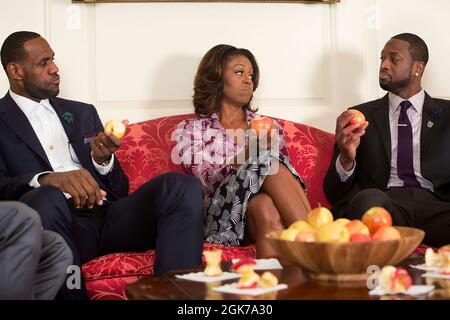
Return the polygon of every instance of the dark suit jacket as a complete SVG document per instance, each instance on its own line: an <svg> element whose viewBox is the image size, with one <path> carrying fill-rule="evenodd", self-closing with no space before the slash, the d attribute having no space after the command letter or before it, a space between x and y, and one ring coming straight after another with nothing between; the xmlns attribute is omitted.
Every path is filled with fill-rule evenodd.
<svg viewBox="0 0 450 320"><path fill-rule="evenodd" d="M391 139L389 121L389 115L388 94L382 98L353 107L364 114L369 124L357 150L356 161L356 167L353 175L346 182L342 183L334 165L339 152L336 144L334 150L334 156L324 181L324 191L327 198L333 206L333 212L342 214L341 210L358 191L369 188L377 188L385 191L390 176L391 154ZM432 98L425 92L420 142L421 152L421 174L433 184L435 194L443 200L450 201L450 101ZM427 125L429 120L434 123L430 129Z"/></svg>
<svg viewBox="0 0 450 320"><path fill-rule="evenodd" d="M45 171L53 171L48 159L32 127L27 118L8 93L0 101L0 200L17 200L26 192L32 189L28 184L36 174ZM85 143L84 138L90 135L95 135L104 129L94 106L74 101L57 98L53 98L49 101L58 115L75 152L83 168L87 169L96 180L102 189L106 191L108 200L114 200L126 196L128 191L128 180L116 158L112 171L106 176L99 175L95 169L90 156L90 144ZM63 115L67 112L74 116L73 124L64 120Z"/></svg>

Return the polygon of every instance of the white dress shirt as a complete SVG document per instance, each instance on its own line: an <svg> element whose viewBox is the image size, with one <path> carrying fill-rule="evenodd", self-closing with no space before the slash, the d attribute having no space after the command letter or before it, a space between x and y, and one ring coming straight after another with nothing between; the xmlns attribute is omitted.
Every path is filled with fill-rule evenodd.
<svg viewBox="0 0 450 320"><path fill-rule="evenodd" d="M421 166L420 157L420 141L422 121L422 112L426 93L422 90L408 99L413 106L407 109L407 114L412 127L413 145L413 164L415 175L417 180L423 188L433 191L433 184L422 176L420 170ZM389 115L391 139L391 167L390 176L387 187L402 187L404 184L403 180L398 177L397 170L398 120L400 113L400 103L406 99L404 99L390 92L388 93L389 106ZM354 172L356 166L356 162L355 160L351 171L345 171L339 161L339 156L336 161L336 169L342 182L345 182Z"/></svg>
<svg viewBox="0 0 450 320"><path fill-rule="evenodd" d="M23 112L29 121L44 150L54 172L63 172L82 169L82 165L80 164L76 154L70 143L60 119L50 103L48 99L37 102L28 98L18 95L9 90L11 97ZM92 158L92 161L96 169L101 175L105 175L112 171L114 159L113 157L107 167L97 164ZM29 185L35 188L39 187L38 177L43 174L49 172L41 172L34 176ZM68 199L71 196L66 193Z"/></svg>

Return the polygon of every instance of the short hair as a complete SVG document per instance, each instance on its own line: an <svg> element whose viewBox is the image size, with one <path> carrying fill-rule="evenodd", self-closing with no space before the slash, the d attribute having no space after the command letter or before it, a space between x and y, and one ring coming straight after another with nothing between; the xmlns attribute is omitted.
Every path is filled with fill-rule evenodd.
<svg viewBox="0 0 450 320"><path fill-rule="evenodd" d="M409 51L413 59L413 60L422 62L426 65L428 61L429 57L428 47L427 46L423 39L418 36L414 34L408 33L403 33L396 35L390 39L395 39L402 40L409 43Z"/></svg>
<svg viewBox="0 0 450 320"><path fill-rule="evenodd" d="M13 33L6 38L0 50L1 62L3 68L7 73L7 65L11 62L17 62L23 60L26 56L26 52L24 49L24 43L30 40L40 37L38 33L27 31L19 31L14 33Z"/></svg>
<svg viewBox="0 0 450 320"><path fill-rule="evenodd" d="M219 44L210 49L203 57L199 65L194 81L194 90L193 101L195 113L199 116L207 116L219 110L223 98L224 82L223 72L225 65L231 57L242 55L249 59L253 69L253 75L252 79L253 85L253 91L257 90L259 79L259 68L254 56L249 50L224 44ZM254 112L258 109L252 109L250 100L243 108Z"/></svg>

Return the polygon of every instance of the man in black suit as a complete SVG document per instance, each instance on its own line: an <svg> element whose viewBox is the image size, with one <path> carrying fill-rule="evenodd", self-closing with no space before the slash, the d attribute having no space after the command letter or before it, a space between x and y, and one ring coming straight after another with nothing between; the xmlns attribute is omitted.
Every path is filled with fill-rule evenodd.
<svg viewBox="0 0 450 320"><path fill-rule="evenodd" d="M146 183L128 197L128 180L114 154L121 142L113 135L104 133L102 124L93 105L57 98L60 80L54 58L54 53L45 39L38 34L24 31L11 34L5 41L1 49L1 61L10 82L10 90L0 101L0 198L6 200L21 200L39 212L44 228L59 233L66 241L73 252L75 264L79 265L101 255L124 251L142 251L156 247L155 273L160 273L176 268L184 268L201 263L203 232L202 188L199 182L191 176L174 173L164 174ZM69 290L65 287L64 298L87 298L84 290Z"/></svg>
<svg viewBox="0 0 450 320"><path fill-rule="evenodd" d="M378 206L386 208L392 215L394 225L418 227L426 232L424 243L435 246L439 246L450 243L450 101L432 98L422 89L421 81L428 59L428 50L424 41L415 34L404 33L392 37L382 50L379 77L380 86L389 93L382 98L353 107L363 113L367 121L360 130L357 125L347 126L353 115L347 110L338 117L336 128L336 142L334 156L324 182L324 192L333 206L334 215L356 219L360 218L369 207Z"/></svg>

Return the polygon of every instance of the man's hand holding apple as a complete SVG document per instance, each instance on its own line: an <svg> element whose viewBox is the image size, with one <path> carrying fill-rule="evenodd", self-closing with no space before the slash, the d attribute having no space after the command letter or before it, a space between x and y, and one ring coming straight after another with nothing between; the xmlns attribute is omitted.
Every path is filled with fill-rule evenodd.
<svg viewBox="0 0 450 320"><path fill-rule="evenodd" d="M46 185L56 187L61 191L70 194L75 207L78 208L86 207L93 208L94 204L103 205L103 197L106 196L106 192L100 189L99 185L87 169L79 169L81 170L76 170L64 172L57 172L40 175L38 181L42 187Z"/></svg>
<svg viewBox="0 0 450 320"><path fill-rule="evenodd" d="M91 144L92 153L92 157L96 163L101 164L109 160L114 152L120 147L121 141L124 135L128 124L128 120L123 120L122 122L114 121L110 121L105 124L104 132L100 132Z"/></svg>
<svg viewBox="0 0 450 320"><path fill-rule="evenodd" d="M351 170L356 156L356 150L360 143L360 138L365 134L365 130L369 124L366 120L363 125L360 123L349 124L355 117L354 113L348 109L340 115L337 119L336 128L336 142L340 152L340 162L343 168L347 171Z"/></svg>

